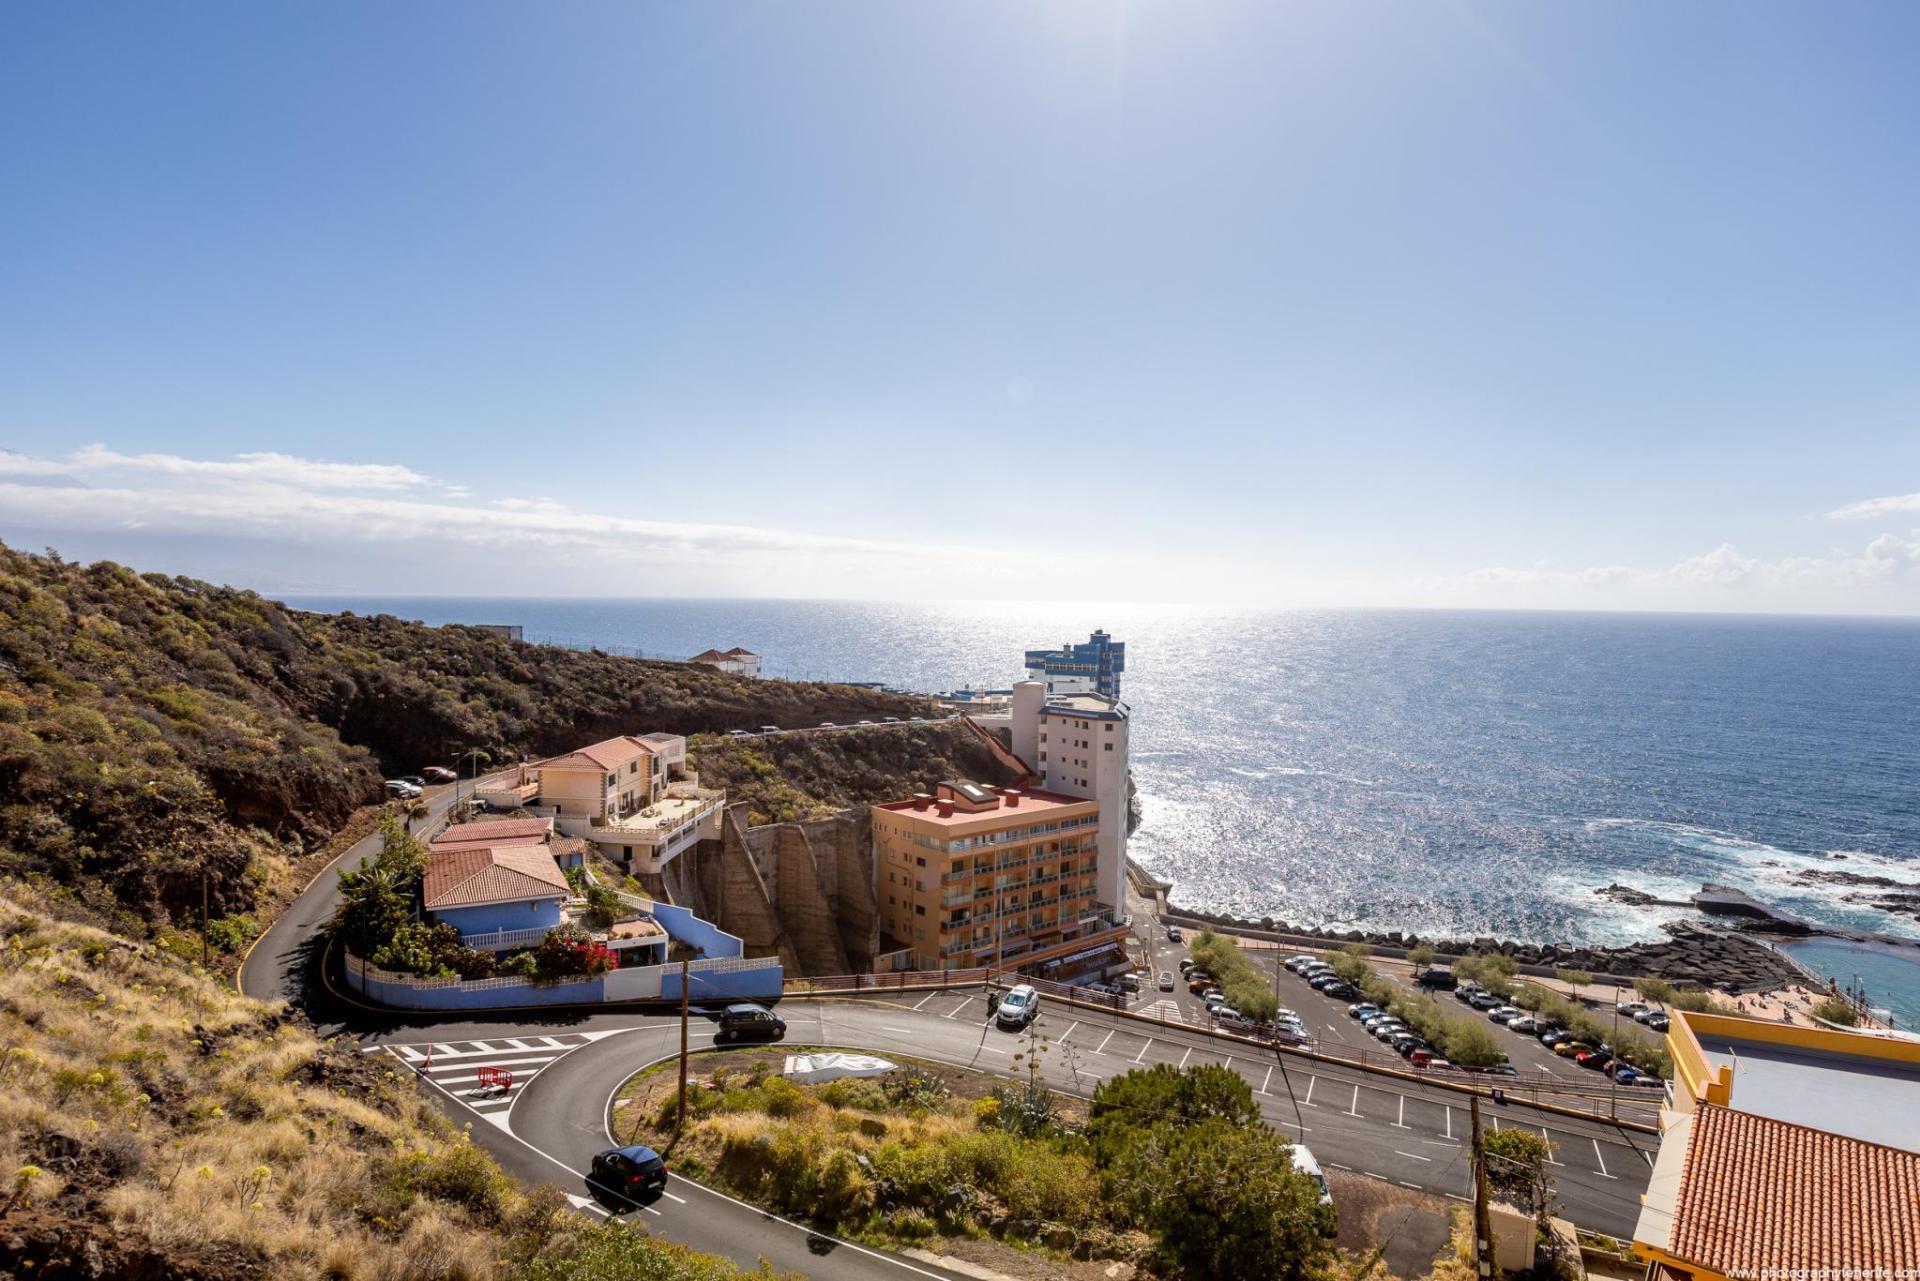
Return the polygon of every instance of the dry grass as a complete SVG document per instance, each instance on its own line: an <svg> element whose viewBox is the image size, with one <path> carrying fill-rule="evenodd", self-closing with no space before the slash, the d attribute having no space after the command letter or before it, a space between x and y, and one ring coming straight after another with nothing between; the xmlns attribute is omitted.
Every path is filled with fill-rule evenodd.
<svg viewBox="0 0 1920 1281"><path fill-rule="evenodd" d="M16 1211L113 1225L122 1235L177 1257L209 1254L256 1263L258 1275L372 1278L493 1277L506 1247L503 1228L517 1197L482 1153L461 1154L468 1142L403 1079L348 1047L323 1043L272 1008L241 998L190 966L87 926L58 921L0 895L0 1176Z"/></svg>

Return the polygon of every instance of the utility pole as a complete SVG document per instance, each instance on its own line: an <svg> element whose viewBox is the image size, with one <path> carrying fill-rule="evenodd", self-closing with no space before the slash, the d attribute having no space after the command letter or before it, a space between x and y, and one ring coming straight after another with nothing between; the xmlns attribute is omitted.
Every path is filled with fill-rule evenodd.
<svg viewBox="0 0 1920 1281"><path fill-rule="evenodd" d="M676 1137L683 1131L687 1093L689 1038L689 961L683 958L681 976L681 1010L678 1097L676 1112Z"/></svg>
<svg viewBox="0 0 1920 1281"><path fill-rule="evenodd" d="M1470 1096L1471 1144L1474 1186L1475 1251L1477 1275L1485 1281L1491 1281L1493 1274L1493 1245L1489 1198L1481 1124L1479 1095Z"/></svg>
<svg viewBox="0 0 1920 1281"><path fill-rule="evenodd" d="M1617 1056L1620 1043L1619 1034L1619 995L1616 990L1614 997L1613 1034L1612 1046L1617 1059L1608 1065L1607 1072L1610 1084L1610 1119L1617 1121L1618 1074L1620 1063Z"/></svg>

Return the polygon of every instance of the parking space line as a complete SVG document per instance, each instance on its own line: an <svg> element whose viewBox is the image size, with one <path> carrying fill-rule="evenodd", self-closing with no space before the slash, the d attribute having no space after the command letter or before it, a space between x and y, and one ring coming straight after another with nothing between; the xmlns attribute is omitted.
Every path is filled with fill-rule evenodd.
<svg viewBox="0 0 1920 1281"><path fill-rule="evenodd" d="M1184 1053L1178 1067L1183 1071L1186 1067L1189 1059L1192 1053L1192 1047L1188 1047Z"/></svg>
<svg viewBox="0 0 1920 1281"><path fill-rule="evenodd" d="M1064 1044L1075 1030L1081 1025L1076 1021L1070 1025L1068 1029L1057 1038L1058 1043Z"/></svg>
<svg viewBox="0 0 1920 1281"><path fill-rule="evenodd" d="M1313 1107L1319 1106L1312 1102L1313 1091L1317 1082L1317 1077L1309 1076L1309 1084L1304 1098L1301 1102L1302 1106Z"/></svg>
<svg viewBox="0 0 1920 1281"><path fill-rule="evenodd" d="M1446 1138L1451 1141L1451 1109L1450 1105L1443 1105L1443 1111L1445 1115L1445 1120Z"/></svg>
<svg viewBox="0 0 1920 1281"><path fill-rule="evenodd" d="M1404 1115L1406 1096L1400 1095L1399 1102L1398 1119L1393 1124L1396 1128L1407 1129L1411 1128L1404 1124Z"/></svg>
<svg viewBox="0 0 1920 1281"><path fill-rule="evenodd" d="M1353 1095L1348 1114L1357 1117L1361 1115L1357 1110L1357 1104L1360 1087L1356 1084L1353 1089Z"/></svg>
<svg viewBox="0 0 1920 1281"><path fill-rule="evenodd" d="M1095 1054L1103 1054L1106 1046L1117 1033L1118 1029L1110 1030L1101 1043L1099 1047L1092 1052Z"/></svg>
<svg viewBox="0 0 1920 1281"><path fill-rule="evenodd" d="M952 1010L942 1017L951 1020L956 1018L959 1013L972 1003L971 998L963 998L959 1004Z"/></svg>
<svg viewBox="0 0 1920 1281"><path fill-rule="evenodd" d="M1546 1157L1547 1163L1551 1165L1560 1165L1564 1164L1555 1159L1552 1154L1555 1146L1546 1129L1542 1127L1540 1131L1542 1137L1547 1146Z"/></svg>
<svg viewBox="0 0 1920 1281"><path fill-rule="evenodd" d="M1133 1062L1137 1064L1141 1063L1147 1050L1152 1046L1153 1040L1148 1038Z"/></svg>
<svg viewBox="0 0 1920 1281"><path fill-rule="evenodd" d="M1274 1066L1269 1066L1262 1083L1258 1091L1259 1094L1264 1095L1268 1094L1267 1086L1270 1081L1274 1070Z"/></svg>
<svg viewBox="0 0 1920 1281"><path fill-rule="evenodd" d="M917 1012L936 995L938 995L938 990L927 992L912 1008Z"/></svg>
<svg viewBox="0 0 1920 1281"><path fill-rule="evenodd" d="M1597 1139L1591 1140L1599 1167L1598 1172L1602 1178L1612 1179L1617 1178L1607 1171L1601 1149Z"/></svg>

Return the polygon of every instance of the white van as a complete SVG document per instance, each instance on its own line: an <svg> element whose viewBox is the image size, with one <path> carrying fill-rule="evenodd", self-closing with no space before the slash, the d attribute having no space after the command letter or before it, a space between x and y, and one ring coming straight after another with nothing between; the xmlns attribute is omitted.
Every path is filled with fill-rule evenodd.
<svg viewBox="0 0 1920 1281"><path fill-rule="evenodd" d="M1292 1161L1295 1169L1311 1178L1319 1190L1319 1200L1322 1205L1329 1206L1333 1204L1329 1188L1321 1168L1311 1152L1304 1145L1296 1143L1291 1146Z"/></svg>

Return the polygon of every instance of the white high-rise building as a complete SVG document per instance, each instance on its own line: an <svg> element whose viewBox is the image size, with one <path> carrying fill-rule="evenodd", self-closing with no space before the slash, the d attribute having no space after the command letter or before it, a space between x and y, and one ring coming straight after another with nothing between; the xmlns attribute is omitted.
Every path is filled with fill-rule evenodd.
<svg viewBox="0 0 1920 1281"><path fill-rule="evenodd" d="M1100 805L1096 899L1118 917L1125 913L1125 870L1127 843L1130 714L1126 703L1096 693L1048 694L1044 681L1028 680L1013 685L1012 744L1014 752L1033 768L1043 789L1096 801Z"/></svg>

